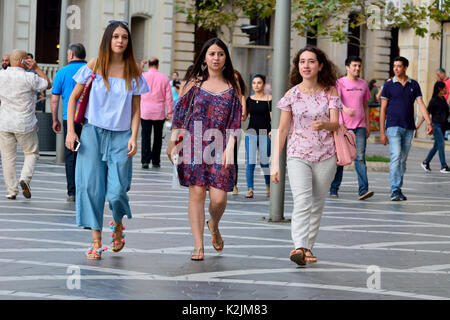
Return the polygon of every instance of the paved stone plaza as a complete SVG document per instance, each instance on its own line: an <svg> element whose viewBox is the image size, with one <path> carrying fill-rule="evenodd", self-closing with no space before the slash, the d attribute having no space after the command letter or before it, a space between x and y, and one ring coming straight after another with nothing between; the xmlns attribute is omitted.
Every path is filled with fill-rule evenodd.
<svg viewBox="0 0 450 320"><path fill-rule="evenodd" d="M437 155L431 165L433 172L425 173L419 164L429 150L412 148L403 190L409 201L393 203L389 199L389 181L387 172L369 172L369 182L376 195L363 203L357 200L357 181L355 172L345 172L339 199L328 199L315 251L319 259L317 264L299 268L288 259L292 248L289 223L268 223L269 202L265 197L263 177L257 175L256 196L253 200L245 199L245 165L240 165L239 196L229 195L229 204L220 226L225 243L223 254L217 254L211 246L209 231L205 228L205 262L190 261L193 242L187 217L188 190L172 190L172 170L165 156L162 169L142 170L140 164L140 154L134 160L134 178L130 196L134 219L123 221L127 229L127 247L120 253L105 252L101 261L86 261L84 254L90 243L90 232L75 226L74 204L66 202L66 188L64 166L54 164L53 157L42 157L31 185L33 198L27 201L20 195L16 201L6 200L4 183L1 177L0 222L0 299L75 299L254 300L353 299L357 300L432 299L450 299L450 175L440 174ZM388 154L388 146L368 145L368 154ZM287 183L285 208L286 218L290 218L292 207L292 197ZM110 210L105 210L104 239L109 240L108 224L111 219ZM23 158L22 154L18 158L18 169L23 164ZM244 158L244 149L240 149L240 159ZM81 271L81 281L76 277Z"/></svg>

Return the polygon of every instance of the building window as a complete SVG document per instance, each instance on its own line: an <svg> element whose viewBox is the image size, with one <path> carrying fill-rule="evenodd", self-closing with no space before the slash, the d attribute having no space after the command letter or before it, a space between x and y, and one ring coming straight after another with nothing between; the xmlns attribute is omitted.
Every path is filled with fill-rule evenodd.
<svg viewBox="0 0 450 320"><path fill-rule="evenodd" d="M361 32L360 26L355 26L357 27L352 28L352 23L355 24L357 23L357 16L356 14L352 14L349 16L348 35L349 40L348 44L347 57L354 56L360 57Z"/></svg>
<svg viewBox="0 0 450 320"><path fill-rule="evenodd" d="M38 0L37 4L36 39L36 46L35 58L39 63L52 64L57 64L59 60L60 20L61 12L61 0Z"/></svg>
<svg viewBox="0 0 450 320"><path fill-rule="evenodd" d="M393 77L394 75L393 69L394 59L400 56L399 39L399 29L397 28L392 28L391 33L391 39L390 58L390 67L389 71L390 77Z"/></svg>

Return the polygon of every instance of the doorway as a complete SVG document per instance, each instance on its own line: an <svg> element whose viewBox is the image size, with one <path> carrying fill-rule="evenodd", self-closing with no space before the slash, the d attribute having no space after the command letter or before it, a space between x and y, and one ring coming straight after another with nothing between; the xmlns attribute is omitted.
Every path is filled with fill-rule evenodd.
<svg viewBox="0 0 450 320"><path fill-rule="evenodd" d="M61 0L37 0L36 31L36 47L35 58L39 63L50 64L59 64L59 51L60 29L61 7Z"/></svg>

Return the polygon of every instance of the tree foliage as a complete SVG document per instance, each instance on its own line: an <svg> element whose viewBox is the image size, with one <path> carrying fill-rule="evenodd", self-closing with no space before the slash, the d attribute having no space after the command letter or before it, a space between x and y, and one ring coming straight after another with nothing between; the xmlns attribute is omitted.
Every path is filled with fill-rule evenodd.
<svg viewBox="0 0 450 320"><path fill-rule="evenodd" d="M298 31L300 36L321 37L330 37L332 41L344 43L349 41L349 35L348 31L349 21L349 14L352 13L357 16L350 25L351 29L360 26L364 26L371 30L395 28L405 29L412 28L418 36L424 37L429 31L429 26L428 21L432 20L438 23L449 19L450 5L450 1L446 0L442 1L436 0L431 1L427 4L415 5L411 3L413 1L395 0L401 4L399 8L391 5L392 1L378 0L342 0L338 1L332 0L293 0L293 13L295 16L294 28ZM440 36L440 32L429 33L431 37L435 38Z"/></svg>
<svg viewBox="0 0 450 320"><path fill-rule="evenodd" d="M275 9L276 0L199 0L195 1L191 1L189 4L178 2L177 5L177 11L187 14L187 22L197 25L205 30L214 31L223 36L223 28L227 29L232 33L239 19L239 15L242 14L250 18L257 17L263 19L272 16ZM232 37L224 40L230 44L232 43Z"/></svg>
<svg viewBox="0 0 450 320"><path fill-rule="evenodd" d="M440 32L430 32L428 21L440 22L450 19L450 0L438 0L422 1L422 5L413 5L411 0L394 0L402 4L399 8L390 5L388 0L292 0L294 21L293 26L301 36L318 37L329 37L332 41L344 43L349 41L349 34L348 30L350 13L355 14L355 20L349 24L353 28L360 26L373 30L379 30L393 28L407 29L412 28L418 36L424 37L429 31L431 37L436 38L440 36ZM223 28L228 29L232 33L241 13L250 18L258 17L262 19L272 16L275 10L276 0L203 0L177 2L177 11L187 14L187 22L196 24L200 27L210 31L214 31L223 36ZM232 45L232 36L231 39L223 39Z"/></svg>

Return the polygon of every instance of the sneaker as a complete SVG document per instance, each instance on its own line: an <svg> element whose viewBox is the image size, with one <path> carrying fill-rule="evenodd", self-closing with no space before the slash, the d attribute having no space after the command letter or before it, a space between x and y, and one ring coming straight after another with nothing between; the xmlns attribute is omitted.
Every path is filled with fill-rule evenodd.
<svg viewBox="0 0 450 320"><path fill-rule="evenodd" d="M67 202L75 202L76 199L74 195L70 195L69 197L68 195Z"/></svg>
<svg viewBox="0 0 450 320"><path fill-rule="evenodd" d="M364 194L359 197L359 200L365 200L373 196L374 195L374 191L368 191L368 192Z"/></svg>
<svg viewBox="0 0 450 320"><path fill-rule="evenodd" d="M8 195L6 198L9 200L16 200L16 195Z"/></svg>
<svg viewBox="0 0 450 320"><path fill-rule="evenodd" d="M20 183L20 185L22 189L23 196L28 199L29 199L31 198L31 194L29 185L25 180L21 180Z"/></svg>
<svg viewBox="0 0 450 320"><path fill-rule="evenodd" d="M398 191L394 191L393 193L392 191L391 197L391 201L401 201L400 192Z"/></svg>
<svg viewBox="0 0 450 320"><path fill-rule="evenodd" d="M442 167L440 171L442 173L450 173L450 168L447 166L443 167Z"/></svg>
<svg viewBox="0 0 450 320"><path fill-rule="evenodd" d="M161 168L161 165L159 164L153 164L152 167L155 168Z"/></svg>
<svg viewBox="0 0 450 320"><path fill-rule="evenodd" d="M399 193L400 201L406 201L407 199L407 198L400 190Z"/></svg>
<svg viewBox="0 0 450 320"><path fill-rule="evenodd" d="M145 169L149 169L149 164L142 164L142 168Z"/></svg>
<svg viewBox="0 0 450 320"><path fill-rule="evenodd" d="M330 197L333 198L338 198L339 196L338 197L338 192L336 191L330 191Z"/></svg>
<svg viewBox="0 0 450 320"><path fill-rule="evenodd" d="M421 163L421 167L427 172L431 172L431 167L430 169L429 163L428 163L424 161L424 162Z"/></svg>

